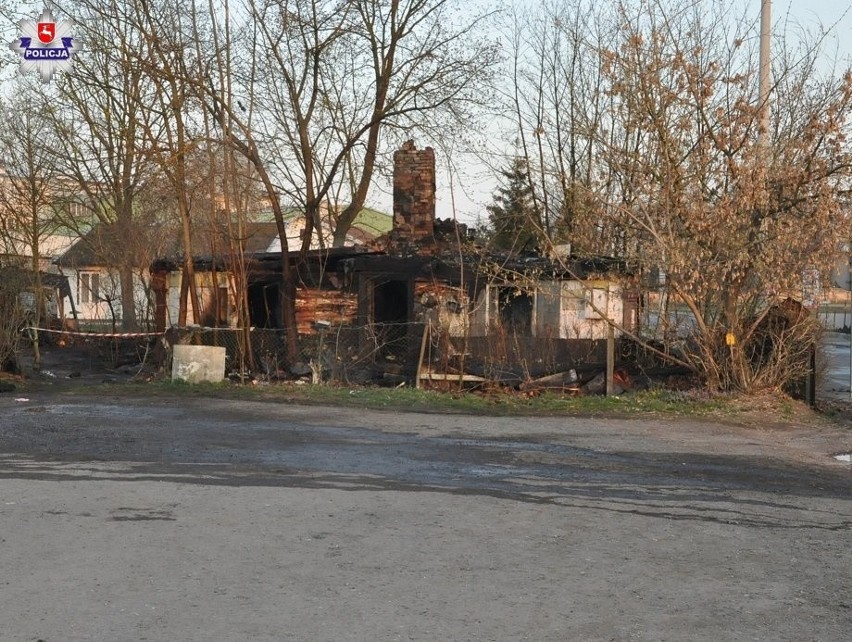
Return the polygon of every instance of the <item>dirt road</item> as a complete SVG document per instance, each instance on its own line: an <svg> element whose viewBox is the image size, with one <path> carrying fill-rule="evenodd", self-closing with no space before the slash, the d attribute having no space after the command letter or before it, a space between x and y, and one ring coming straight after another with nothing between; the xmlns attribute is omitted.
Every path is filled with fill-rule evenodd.
<svg viewBox="0 0 852 642"><path fill-rule="evenodd" d="M852 448L852 432L830 428L816 430L741 428L703 423L561 418L521 419L412 414L201 399L139 399L35 396L24 402L2 394L0 404L0 640L847 640L852 627L852 469L828 456Z"/></svg>

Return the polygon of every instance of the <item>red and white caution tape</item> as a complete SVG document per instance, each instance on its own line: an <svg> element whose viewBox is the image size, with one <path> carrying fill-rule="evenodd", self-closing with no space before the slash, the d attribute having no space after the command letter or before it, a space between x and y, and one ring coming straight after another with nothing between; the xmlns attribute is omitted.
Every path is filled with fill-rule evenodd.
<svg viewBox="0 0 852 642"><path fill-rule="evenodd" d="M24 327L21 331L32 330L42 332L60 334L68 336L75 336L91 338L136 338L161 336L165 334L164 332L147 332L125 333L108 333L88 332L61 330L31 327Z"/></svg>

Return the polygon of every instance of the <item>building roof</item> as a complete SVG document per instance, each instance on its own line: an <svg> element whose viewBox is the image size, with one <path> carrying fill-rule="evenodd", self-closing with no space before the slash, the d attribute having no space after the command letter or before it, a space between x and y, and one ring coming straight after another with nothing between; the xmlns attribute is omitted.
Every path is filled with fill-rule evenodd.
<svg viewBox="0 0 852 642"><path fill-rule="evenodd" d="M139 226L126 226L114 224L107 225L102 224L95 227L79 239L54 262L61 267L76 269L88 267L111 266L120 264L123 257L129 256L134 259L142 248L147 250L158 245L155 241L161 230ZM137 262L137 267L148 264L146 259L140 256Z"/></svg>
<svg viewBox="0 0 852 642"><path fill-rule="evenodd" d="M102 224L95 227L76 242L55 261L61 267L76 269L118 265L129 249L137 267L147 267L155 258L178 264L183 257L184 251L179 230L173 227L136 225L132 227ZM258 258L280 253L281 246L276 223L270 221L245 223L239 231L221 225L216 227L198 225L193 229L192 252L194 258L202 261L229 255L237 244L242 244L246 255ZM390 217L372 210L361 212L365 218L360 227L353 226L347 233L347 247L363 246L377 234L369 229L375 225L379 230L390 221ZM298 225L299 217L289 217L285 223L287 227L288 244L291 251L299 248L304 224ZM330 246L331 234L325 229L326 244ZM317 250L315 241L310 249Z"/></svg>
<svg viewBox="0 0 852 642"><path fill-rule="evenodd" d="M6 267L0 267L0 278L5 282L16 282L20 283L25 287L31 288L35 286L36 280L36 273L31 270L15 266L8 266ZM38 274L42 287L47 288L57 289L64 298L64 296L71 297L71 292L67 276L45 272L39 272Z"/></svg>
<svg viewBox="0 0 852 642"><path fill-rule="evenodd" d="M587 279L603 275L630 276L630 271L624 261L608 257L588 256L574 256L560 260L535 255L519 256L483 251L472 253L468 251L460 257L456 254L434 255L425 254L404 256L380 253L352 257L347 262L347 271L429 277L450 280L458 279L463 275L484 274L505 282L520 281L526 279L545 280L549 279L562 280Z"/></svg>

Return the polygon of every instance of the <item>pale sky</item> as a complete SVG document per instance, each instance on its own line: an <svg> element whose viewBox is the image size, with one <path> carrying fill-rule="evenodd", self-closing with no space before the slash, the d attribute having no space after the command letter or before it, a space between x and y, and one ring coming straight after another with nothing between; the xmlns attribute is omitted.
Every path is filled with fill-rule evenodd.
<svg viewBox="0 0 852 642"><path fill-rule="evenodd" d="M806 29L818 30L821 25L832 30L826 43L826 53L831 55L836 51L842 67L848 66L852 58L852 0L775 0L772 4L772 22L776 27L784 23L788 14L791 20ZM476 221L477 216L487 219L486 207L492 200L491 196L497 187L497 179L486 175L482 169L471 167L471 171L480 176L456 179L464 183L464 190L456 184L455 195L455 212L460 222L469 223ZM447 178L441 175L439 170L436 216L440 218L453 218L452 200ZM761 0L743 0L743 6L753 7L755 22L759 22L761 6ZM386 211L390 212L392 207L388 199L377 204ZM830 66L831 61L827 59L825 65ZM424 147L429 141L422 141ZM514 0L523 3L527 0ZM437 161L440 166L440 156Z"/></svg>
<svg viewBox="0 0 852 642"><path fill-rule="evenodd" d="M497 185L496 178L473 158L454 155L460 174L455 177L455 188L451 193L448 176L444 170L446 166L446 153L436 149L437 162L439 167L437 213L438 218L452 218L454 213L461 222L472 223L480 216L487 219L485 207L491 200L491 196ZM777 27L784 24L786 15L806 29L817 29L821 23L825 27L833 27L833 31L828 37L826 50L829 54L836 51L839 58L848 63L852 58L852 0L774 0L772 7L773 24ZM3 4L5 10L0 17L0 34L6 35L7 42L15 35L16 27L13 21L22 18L32 18L41 12L42 3L34 0L22 0ZM369 204L390 214L392 207L389 190L373 189ZM17 65L17 60L6 47L6 53L0 59L7 64L0 71L0 76L8 76ZM759 21L761 0L742 0L743 5L753 12L755 22ZM538 0L503 0L505 5L538 3ZM418 148L432 144L431 140L417 139ZM455 195L455 210L452 202ZM678 0L668 0L673 4Z"/></svg>

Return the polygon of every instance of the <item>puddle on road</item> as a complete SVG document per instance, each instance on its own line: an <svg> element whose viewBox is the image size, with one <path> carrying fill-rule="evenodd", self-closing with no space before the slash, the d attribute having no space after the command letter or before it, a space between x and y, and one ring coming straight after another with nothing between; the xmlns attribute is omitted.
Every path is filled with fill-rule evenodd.
<svg viewBox="0 0 852 642"><path fill-rule="evenodd" d="M836 460L847 463L852 463L852 453L840 453L833 456Z"/></svg>

